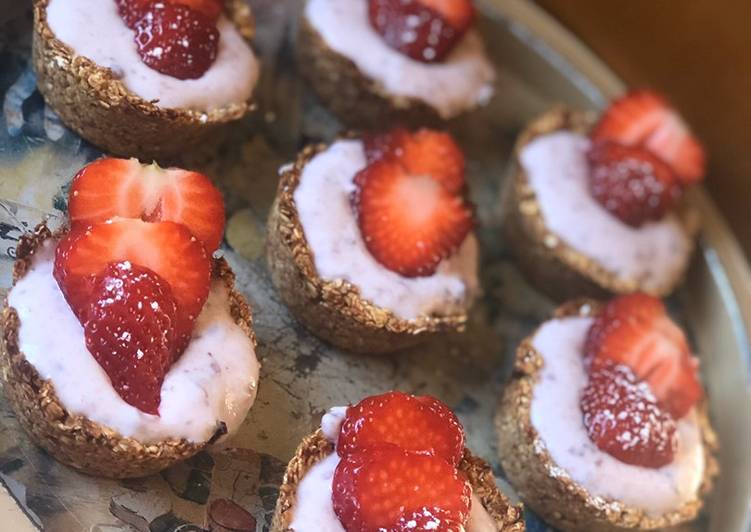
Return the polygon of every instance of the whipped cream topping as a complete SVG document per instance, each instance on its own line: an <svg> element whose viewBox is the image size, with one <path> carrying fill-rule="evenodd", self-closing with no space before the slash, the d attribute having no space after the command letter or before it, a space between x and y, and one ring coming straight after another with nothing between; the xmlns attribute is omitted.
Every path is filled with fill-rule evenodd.
<svg viewBox="0 0 751 532"><path fill-rule="evenodd" d="M147 414L128 404L117 394L105 372L86 348L83 328L71 310L53 276L54 241L48 240L35 254L31 267L10 291L7 303L17 311L20 320L19 345L21 351L43 379L50 380L61 403L71 414L78 414L117 431L122 435L146 443L175 438L201 443L212 437L220 422L225 423L229 433L235 432L244 419L256 396L259 368L252 342L231 317L228 293L224 284L215 280L203 310L197 319L190 344L177 362L169 369L162 386L159 416Z"/></svg>
<svg viewBox="0 0 751 532"><path fill-rule="evenodd" d="M134 39L135 33L127 27L120 17L114 0L50 0L47 10L48 24L57 38L72 48L76 55L87 57L100 66L110 68L116 77L120 79L126 88L147 101L156 101L161 108L181 108L207 112L233 103L240 104L250 99L259 75L259 63L249 46L232 22L222 14L216 26L220 34L218 52L214 63L200 78L183 80L166 75L150 68L140 59Z"/></svg>
<svg viewBox="0 0 751 532"><path fill-rule="evenodd" d="M445 315L465 311L478 292L479 284L477 276L478 243L474 235L469 235L455 254L441 263L433 276L408 278L387 269L375 260L365 246L350 199L355 189L354 176L367 165L362 142L355 140L336 141L325 151L315 156L304 168L297 188L294 193L294 199L307 242L313 253L316 268L320 277L329 280L345 280L358 287L364 298L404 319L412 319L422 315Z"/></svg>
<svg viewBox="0 0 751 532"><path fill-rule="evenodd" d="M659 292L670 286L684 271L691 254L691 241L677 217L671 214L659 221L647 223L638 228L629 226L610 213L590 195L588 181L589 172L586 154L590 146L589 138L564 130L539 137L522 149L520 156L521 164L536 195L546 227L563 241L624 281L635 280L646 291Z"/></svg>
<svg viewBox="0 0 751 532"><path fill-rule="evenodd" d="M583 345L594 318L584 317L570 317L545 322L534 336L533 346L543 357L544 365L539 374L539 380L534 387L531 408L531 421L563 476L567 475L587 490L591 495L616 500L656 516L674 510L697 497L704 471L704 453L700 430L694 411L677 422L678 448L672 463L657 469L629 465L600 450L589 438L584 423L579 400L588 380L583 361Z"/></svg>
<svg viewBox="0 0 751 532"><path fill-rule="evenodd" d="M480 34L473 30L468 32L443 62L427 64L414 60L389 47L369 23L367 0L308 0L305 12L307 20L333 50L351 60L364 75L376 81L392 96L418 99L434 108L442 118L447 119L473 108L488 103L494 92L495 70L486 55Z"/></svg>
<svg viewBox="0 0 751 532"><path fill-rule="evenodd" d="M334 511L332 500L332 486L333 476L340 459L337 453L333 452L310 469L299 483L296 498L294 513L290 528L294 532L346 532ZM498 528L478 497L473 492L469 519L466 532L496 532ZM337 441L341 425L346 415L347 407L333 407L322 418L321 427L324 437L333 443Z"/></svg>

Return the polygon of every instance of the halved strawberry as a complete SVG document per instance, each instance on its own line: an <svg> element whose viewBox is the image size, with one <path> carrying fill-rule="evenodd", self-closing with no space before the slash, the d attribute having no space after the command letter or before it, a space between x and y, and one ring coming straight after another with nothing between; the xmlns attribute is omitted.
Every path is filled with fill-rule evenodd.
<svg viewBox="0 0 751 532"><path fill-rule="evenodd" d="M461 459L464 448L464 434L462 426L456 416L447 406L431 396L414 396L395 391L365 398L357 404L348 408L346 416L343 422L337 444L337 452L341 456L370 447L386 444L393 444L403 449L420 453L438 456L453 464L457 464Z"/></svg>
<svg viewBox="0 0 751 532"><path fill-rule="evenodd" d="M473 218L471 210L462 197L448 192L438 181L424 174L410 175L400 163L388 158L376 161L357 174L354 180L357 188L353 197L353 202L357 212L359 225L365 245L374 258L385 267L406 277L427 276L433 274L442 260L453 254L473 227Z"/></svg>
<svg viewBox="0 0 751 532"><path fill-rule="evenodd" d="M588 154L590 169L589 181L590 191L600 204L626 224L637 227L648 221L654 221L662 219L682 197L683 189L672 168L644 147L623 145L610 141L601 141L593 144Z"/></svg>
<svg viewBox="0 0 751 532"><path fill-rule="evenodd" d="M137 21L145 14L147 6L154 0L115 0L117 5L119 14L129 28L134 29ZM165 3L183 5L201 13L214 22L218 20L224 6L223 0L161 0Z"/></svg>
<svg viewBox="0 0 751 532"><path fill-rule="evenodd" d="M582 394L580 403L583 415L583 422L590 439L597 447L625 463L650 468L659 468L672 462L677 447L676 424L673 418L659 406L648 385L644 382L639 382L630 367L608 360L598 359L593 365L589 381Z"/></svg>
<svg viewBox="0 0 751 532"><path fill-rule="evenodd" d="M670 106L664 98L655 92L647 90L635 90L613 102L603 115L591 134L593 140L609 140L628 145L643 145L671 166L684 184L695 183L703 178L705 171L705 154L702 145L693 135L676 110Z"/></svg>
<svg viewBox="0 0 751 532"><path fill-rule="evenodd" d="M142 219L146 221L171 221L185 225L203 243L210 254L220 246L224 228L225 218L224 202L220 192L205 175L176 168L162 169L157 164L142 165L135 159L102 158L84 167L73 179L69 194L69 215L73 226L86 226L109 220L116 217Z"/></svg>
<svg viewBox="0 0 751 532"><path fill-rule="evenodd" d="M587 337L584 350L589 364L601 360L608 360L628 366L639 378L646 381L659 402L676 420L686 415L702 396L703 392L698 375L698 360L692 355L683 331L670 319L663 304L659 299L640 293L616 297L606 304L596 317Z"/></svg>
<svg viewBox="0 0 751 532"><path fill-rule="evenodd" d="M219 33L214 22L202 13L180 4L172 4L157 0L145 6L143 15L135 23L135 41L138 53L145 64L158 72L179 79L196 79L201 77L213 64L218 52L219 42Z"/></svg>
<svg viewBox="0 0 751 532"><path fill-rule="evenodd" d="M471 0L369 0L369 17L371 25L383 38L387 45L416 60L428 63L442 61L456 45L471 26L474 19L475 13Z"/></svg>
<svg viewBox="0 0 751 532"><path fill-rule="evenodd" d="M372 163L385 157L394 157L401 163L410 175L427 175L440 182L450 193L459 193L465 185L465 158L461 149L450 134L443 132L424 128L412 133L404 128L399 127L385 133L365 135L363 139L367 162Z"/></svg>
<svg viewBox="0 0 751 532"><path fill-rule="evenodd" d="M97 276L92 295L92 300L85 313L84 329L87 348L109 377L116 392L128 403L144 412L156 415L160 404L162 383L171 364L176 358L177 343L175 324L178 318L178 306L169 284L154 272L126 261L108 263L101 274Z"/></svg>
<svg viewBox="0 0 751 532"><path fill-rule="evenodd" d="M471 487L462 474L452 465L438 457L408 452L391 444L353 453L342 458L335 471L332 486L332 498L334 510L345 529L349 531L372 531L385 530L397 532L403 531L430 530L449 532L463 531L469 516L471 501Z"/></svg>
<svg viewBox="0 0 751 532"><path fill-rule="evenodd" d="M97 278L111 262L128 261L133 264L150 269L168 283L178 304L178 321L176 331L179 346L184 347L189 339L194 321L203 307L209 293L211 270L211 260L203 246L185 226L172 222L151 223L136 219L117 219L110 222L72 229L61 241L56 250L54 276L72 309L83 323L86 319L85 312L95 295L94 290Z"/></svg>

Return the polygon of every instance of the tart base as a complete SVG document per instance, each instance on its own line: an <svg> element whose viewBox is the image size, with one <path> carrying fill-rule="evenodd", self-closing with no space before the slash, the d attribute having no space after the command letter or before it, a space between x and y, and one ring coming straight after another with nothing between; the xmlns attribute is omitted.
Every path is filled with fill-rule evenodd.
<svg viewBox="0 0 751 532"><path fill-rule="evenodd" d="M49 26L46 12L49 0L34 0L34 21L32 57L38 87L45 100L55 111L66 125L82 137L113 155L136 157L146 162L153 160L166 163L176 160L183 153L209 149L222 139L225 125L243 118L252 108L251 101L232 104L207 112L184 109L163 109L156 104L141 98L126 88L110 69L102 67L85 57L76 55L70 47L56 38ZM243 0L227 0L226 11L246 39L250 39L254 32L254 23L250 10Z"/></svg>
<svg viewBox="0 0 751 532"><path fill-rule="evenodd" d="M578 297L604 298L611 294L629 293L641 290L657 297L664 297L670 294L683 280L689 261L687 260L683 271L659 290L645 290L638 281L621 279L569 245L547 229L534 190L530 187L528 177L520 162L520 153L523 148L538 137L560 130L586 134L594 122L594 116L589 113L570 110L564 107L557 107L533 120L520 135L515 146L511 173L504 181L502 195L503 229L504 237L516 259L522 272L532 286L557 301L564 301ZM699 228L698 214L684 203L678 208L677 213L688 236L693 240Z"/></svg>
<svg viewBox="0 0 751 532"><path fill-rule="evenodd" d="M702 497L711 490L714 478L718 472L718 465L715 457L718 447L717 437L711 427L705 404L698 409L698 417L705 454L705 470L698 497L675 510L659 516L648 515L644 511L617 501L591 495L587 490L572 479L553 461L531 420L530 413L534 387L538 380L538 373L544 364L542 356L531 346L534 334L521 342L517 352L514 370L510 382L504 387L495 420L499 452L503 469L522 500L548 523L558 529L570 531L617 532L637 529L650 530L673 526L693 520L703 505ZM599 304L591 300L579 300L566 303L556 311L555 318L595 315Z"/></svg>
<svg viewBox="0 0 751 532"><path fill-rule="evenodd" d="M219 428L210 441L197 444L179 438L151 443L142 443L132 438L123 437L114 430L99 424L83 416L70 414L60 402L50 381L42 379L32 364L27 361L19 346L20 321L16 312L5 300L0 320L2 339L0 346L0 368L3 378L3 390L17 418L32 440L59 461L87 474L111 478L123 478L147 476L166 468L197 453L224 433ZM251 311L244 297L234 289L234 275L225 260L215 260L213 275L215 279L222 279L230 292L231 316L256 345ZM54 234L42 223L33 232L22 237L17 247L17 258L14 269L14 283L24 275L30 266L34 253L45 241L62 235Z"/></svg>
<svg viewBox="0 0 751 532"><path fill-rule="evenodd" d="M329 109L346 125L352 128L379 129L391 123L398 123L415 127L439 126L445 122L431 106L415 98L397 96L389 94L381 84L362 73L350 59L332 49L303 14L300 21L300 29L296 48L298 68L302 76L313 89L323 104Z"/></svg>
<svg viewBox="0 0 751 532"><path fill-rule="evenodd" d="M321 461L334 451L334 445L327 440L319 430L303 439L287 467L277 501L271 527L271 532L295 532L290 527L294 514L298 486L305 474L317 463ZM498 489L490 466L483 460L475 456L465 447L463 458L458 467L465 474L471 485L474 493L482 502L484 507L495 522L500 532L521 532L525 530L521 506L514 506Z"/></svg>
<svg viewBox="0 0 751 532"><path fill-rule="evenodd" d="M399 318L390 311L374 305L361 296L357 287L343 280L329 281L320 278L316 270L312 251L308 246L295 204L294 194L305 166L313 157L327 148L324 144L305 148L292 167L281 174L276 198L270 212L266 247L268 264L272 280L282 299L296 318L315 335L337 347L356 353L382 353L395 351L417 344L438 333L463 330L467 319L466 313L444 317L422 316L409 320Z"/></svg>

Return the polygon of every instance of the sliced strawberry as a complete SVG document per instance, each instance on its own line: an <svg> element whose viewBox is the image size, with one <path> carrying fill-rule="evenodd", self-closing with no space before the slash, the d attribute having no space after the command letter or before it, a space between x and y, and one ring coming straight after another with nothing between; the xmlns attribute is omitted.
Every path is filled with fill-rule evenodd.
<svg viewBox="0 0 751 532"><path fill-rule="evenodd" d="M154 272L146 268L124 261L107 264L103 272L97 276L94 284L91 303L85 313L86 318L83 324L87 348L108 375L116 392L128 403L146 413L157 415L161 397L161 389L164 378L175 357L176 347L175 324L178 318L178 306L169 284Z"/></svg>
<svg viewBox="0 0 751 532"><path fill-rule="evenodd" d="M56 250L54 276L71 307L81 322L85 321L85 310L95 294L95 280L111 262L128 261L133 264L150 269L168 283L178 304L178 316L176 331L180 352L190 338L193 322L200 312L207 298L210 285L211 261L202 245L185 226L172 222L151 223L135 219L118 219L111 222L97 224L88 228L72 229L61 241Z"/></svg>
<svg viewBox="0 0 751 532"><path fill-rule="evenodd" d="M201 13L183 5L165 3L161 1L153 1L146 6L143 14L135 24L135 40L138 52L143 62L151 68L163 74L180 79L196 79L201 77L213 64L218 52L219 33L213 21Z"/></svg>
<svg viewBox="0 0 751 532"><path fill-rule="evenodd" d="M602 141L594 144L588 155L590 167L589 185L591 193L600 204L626 224L637 227L648 221L656 221L661 219L672 209L682 196L683 188L671 167L655 156L645 148L638 146L627 146L609 141Z"/></svg>
<svg viewBox="0 0 751 532"><path fill-rule="evenodd" d="M442 61L458 43L473 23L475 12L471 0L369 0L369 17L371 25L383 38L387 45L415 60L427 63Z"/></svg>
<svg viewBox="0 0 751 532"><path fill-rule="evenodd" d="M138 20L144 15L149 5L154 0L115 0L117 5L119 14L129 28L134 29ZM223 0L162 0L162 3L183 5L203 14L215 23L218 19L224 7Z"/></svg>
<svg viewBox="0 0 751 532"><path fill-rule="evenodd" d="M397 158L410 175L427 175L440 182L450 193L459 193L465 185L465 158L461 149L448 133L427 129L421 129L413 133L403 128L396 128L386 133L366 135L363 140L366 156L368 163L387 157Z"/></svg>
<svg viewBox="0 0 751 532"><path fill-rule="evenodd" d="M424 175L409 175L400 164L390 159L382 159L370 165L355 176L356 189L353 200L358 216L358 222L366 247L376 260L384 266L406 277L427 276L433 274L442 260L453 254L473 227L473 216L470 208L461 197L450 193L432 178Z"/></svg>
<svg viewBox="0 0 751 532"><path fill-rule="evenodd" d="M659 406L647 383L638 381L630 367L607 360L595 362L581 398L583 422L590 439L598 448L625 463L650 468L659 468L672 462L678 444L675 419Z"/></svg>
<svg viewBox="0 0 751 532"><path fill-rule="evenodd" d="M403 449L420 453L438 456L453 464L458 464L461 459L464 448L464 434L463 429L457 417L445 404L430 396L414 396L395 391L366 398L356 405L349 407L341 428L337 444L337 452L341 456L370 447L386 444L393 444Z"/></svg>
<svg viewBox="0 0 751 532"><path fill-rule="evenodd" d="M676 419L683 418L703 395L698 373L698 360L692 355L683 331L670 319L662 302L658 299L641 293L615 297L600 311L588 333L585 345L585 355L589 361L608 360L628 366L638 378L646 381L662 407Z"/></svg>
<svg viewBox="0 0 751 532"><path fill-rule="evenodd" d="M705 171L705 154L701 143L694 137L689 128L675 109L671 107L663 97L652 91L646 90L636 90L629 93L612 103L593 130L591 135L594 140L610 140L627 145L643 145L672 167L684 184L695 183L703 178Z"/></svg>
<svg viewBox="0 0 751 532"><path fill-rule="evenodd" d="M135 159L102 158L89 164L76 175L72 182L69 195L69 215L73 226L86 226L106 221L116 217L137 218L152 222L159 221L171 221L185 225L205 246L210 254L220 246L224 228L225 213L222 195L205 175L175 168L163 169L156 164L142 165Z"/></svg>
<svg viewBox="0 0 751 532"><path fill-rule="evenodd" d="M452 465L440 458L409 452L391 445L387 445L349 454L340 461L334 473L332 499L335 512L345 529L349 531L405 531L426 530L458 532L463 531L468 519L471 501L471 487L461 473Z"/></svg>

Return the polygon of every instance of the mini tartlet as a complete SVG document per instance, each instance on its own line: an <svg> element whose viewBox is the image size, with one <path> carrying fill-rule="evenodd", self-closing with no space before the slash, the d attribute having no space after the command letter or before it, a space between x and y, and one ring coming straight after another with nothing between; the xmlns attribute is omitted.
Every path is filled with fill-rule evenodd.
<svg viewBox="0 0 751 532"><path fill-rule="evenodd" d="M301 20L297 45L298 65L301 73L323 102L338 118L351 127L381 127L385 124L400 123L418 126L439 124L487 103L493 95L494 69L485 55L481 37L471 27L455 45L455 51L439 62L423 63L403 54L387 44L368 20L368 0L308 0ZM456 4L472 4L467 0L462 0Z"/></svg>
<svg viewBox="0 0 751 532"><path fill-rule="evenodd" d="M256 397L259 365L255 355L256 342L250 306L234 286L234 274L224 259L201 259L208 264L204 300L194 302L198 316L188 316L184 297L149 292L155 278L160 280L160 289L172 294L193 285L174 284L133 260L140 252L116 251L135 247L148 248L159 235L182 239L194 249L215 245L215 236L201 244L183 225L171 222L114 219L103 222L83 221L72 214L71 225L52 233L44 223L19 240L12 284L0 318L3 334L0 358L6 395L20 423L34 441L63 463L88 474L115 479L150 475L189 457L237 430ZM85 202L74 207L79 216L89 214L94 203L101 209L107 202L91 192L107 190L94 183L120 160L102 159L88 166L92 180L75 178L73 185ZM102 262L90 249L101 249L103 234L116 235L120 240L112 242L112 256L128 255L108 262L104 270L84 281L72 268L88 267L86 261ZM134 245L124 228L144 229ZM201 175L193 189L211 190L212 185ZM184 213L184 220L194 229L196 218ZM154 316L170 316L169 321L156 322ZM115 197L125 189L113 186ZM177 187L183 194L188 188L182 183ZM199 174L176 171L190 178ZM131 170L139 163L126 161Z"/></svg>
<svg viewBox="0 0 751 532"><path fill-rule="evenodd" d="M682 437L689 433L700 440L687 444L679 440L675 457L682 453L681 467L690 467L699 461L703 469L689 481L696 489L679 486L692 492L679 495L675 485L669 496L682 497L683 502L674 508L652 511L601 493L592 493L553 458L549 445L556 443L559 453L565 452L600 468L604 459L621 468L619 477L607 478L601 471L593 472L586 479L597 484L601 490L614 490L616 485L622 484L618 489L648 494L654 481L625 479L633 470L641 474L657 469L630 465L590 443L592 450L563 449L555 442L545 441L535 425L532 413L536 388L551 385L552 377L542 378L545 357L533 344L536 336L546 325L555 321L596 317L603 310L603 304L594 300L581 299L566 303L557 309L552 320L540 326L534 334L522 341L517 351L513 373L502 394L495 421L501 462L510 482L524 502L551 525L562 530L603 531L650 530L678 525L695 519L703 505L703 499L711 489L719 468L715 457L719 444L708 419L706 399L701 399L680 423L690 423L691 431L685 433L687 424L675 431ZM663 498L669 489L664 484L666 479L660 479L662 494L653 498L652 504L665 504L654 500ZM557 411L561 423L582 423ZM682 449L681 445L690 445L689 451ZM639 495L643 503L649 495ZM586 457L584 453L594 453L598 455ZM554 380L560 380L563 376L558 374ZM564 439L561 434L553 439Z"/></svg>
<svg viewBox="0 0 751 532"><path fill-rule="evenodd" d="M240 120L253 109L252 97L209 109L160 106L158 100L145 99L126 87L114 70L80 55L56 36L50 26L47 10L51 3L59 0L34 0L33 62L39 89L46 101L60 116L65 124L84 138L112 154L151 160L170 161L192 149L214 141L225 125ZM249 43L254 34L254 20L247 3L240 0L226 0L224 11L243 40ZM112 9L116 11L115 0L103 0L102 5L112 3Z"/></svg>
<svg viewBox="0 0 751 532"><path fill-rule="evenodd" d="M493 473L489 464L465 447L456 468L467 480L471 488L473 503L481 502L483 511L470 512L470 523L474 518L481 522L467 527L468 532L488 531L511 532L521 532L525 530L521 506L514 506L497 487ZM317 465L336 452L333 434L327 434L332 430L323 419L322 428L303 439L287 467L280 490L271 526L272 532L296 532L292 526L295 518L295 512L300 507L298 503L298 489L305 476ZM334 416L340 424L345 415L342 409L333 408L325 417ZM337 522L338 528L343 526Z"/></svg>
<svg viewBox="0 0 751 532"><path fill-rule="evenodd" d="M383 353L405 348L442 332L464 330L469 308L478 291L476 272L478 251L475 237L470 233L450 249L441 263L431 265L432 274L416 278L406 277L383 266L371 255L359 228L356 210L352 197L356 176L369 167L364 152L364 142L356 139L342 139L329 146L321 144L305 148L294 163L282 168L276 199L272 206L267 229L267 259L273 282L288 308L311 332L336 346L356 353ZM423 290L422 300L408 288L431 282L440 284ZM300 199L306 199L306 228L301 218ZM363 282L376 283L369 292L372 298L363 294ZM347 239L347 247L338 250L336 239ZM320 250L310 243L315 230L316 241L320 243ZM328 264L325 276L321 272L322 260ZM301 190L303 177L311 183ZM316 212L316 204L324 211Z"/></svg>
<svg viewBox="0 0 751 532"><path fill-rule="evenodd" d="M504 181L502 197L504 238L518 261L520 268L533 286L559 301L583 296L604 297L609 294L642 291L661 297L670 294L682 281L695 245L694 241L700 225L698 214L685 200L677 201L661 220L647 222L639 227L631 227L610 213L588 193L579 193L574 200L580 203L561 207L572 212L571 218L580 210L582 217L573 222L557 212L558 228L552 228L544 210L554 208L563 195L554 191L552 184L545 204L533 184L525 158L530 157L529 146L535 146L536 165L551 172L566 171L575 159L570 155L561 155L560 150L569 149L572 142L584 143L597 123L597 117L594 113L578 111L559 106L532 121L520 135L515 146L511 172ZM605 227L609 227L608 232L601 230L586 243L583 231L588 227ZM627 248L625 244L616 249L620 237L625 236L637 242ZM612 241L608 250L597 249L595 239ZM650 231L653 242L637 241L645 230ZM564 133L579 135L574 141L554 137ZM559 157L561 161L541 162L542 157ZM571 243L569 238L573 231L581 242ZM539 141L557 144L543 150ZM582 251L582 243L592 249ZM602 256L612 264L603 264ZM560 228L570 233L562 236ZM633 263L627 267L620 263L629 262ZM587 153L580 155L586 161ZM594 213L598 219L589 219ZM595 257L593 250L602 257Z"/></svg>

